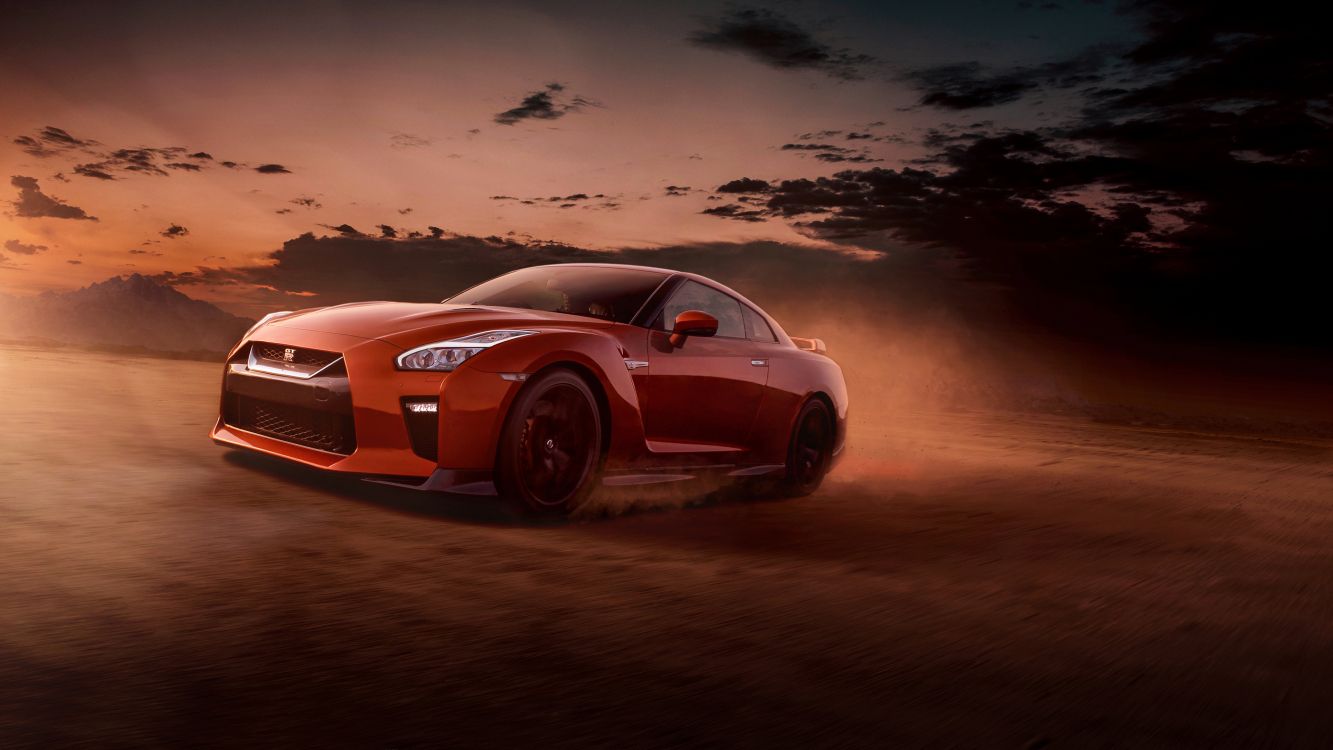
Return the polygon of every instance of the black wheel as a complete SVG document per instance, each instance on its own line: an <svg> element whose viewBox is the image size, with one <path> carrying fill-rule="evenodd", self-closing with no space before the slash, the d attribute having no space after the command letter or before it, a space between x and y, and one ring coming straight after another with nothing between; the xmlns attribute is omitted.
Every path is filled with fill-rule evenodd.
<svg viewBox="0 0 1333 750"><path fill-rule="evenodd" d="M511 407L501 437L497 459L496 483L501 496L521 511L540 514L567 514L579 506L591 491L600 465L602 424L594 396L588 385L573 372L558 369L547 372L528 382Z"/></svg>
<svg viewBox="0 0 1333 750"><path fill-rule="evenodd" d="M786 474L782 484L784 493L789 496L800 496L812 493L819 487L829 467L832 454L834 431L832 415L824 401L813 397L803 405L796 419L789 449Z"/></svg>

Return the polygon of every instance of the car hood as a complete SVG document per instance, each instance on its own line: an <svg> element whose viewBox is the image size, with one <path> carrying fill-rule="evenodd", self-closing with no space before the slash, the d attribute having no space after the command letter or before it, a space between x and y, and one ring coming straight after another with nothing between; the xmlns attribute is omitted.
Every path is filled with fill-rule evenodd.
<svg viewBox="0 0 1333 750"><path fill-rule="evenodd" d="M566 314L508 308L438 303L362 302L301 311L270 323L266 328L282 329L288 328L342 334L368 339L380 339L399 346L410 347L426 343L494 329L543 327L576 328L602 328L612 326L613 322Z"/></svg>

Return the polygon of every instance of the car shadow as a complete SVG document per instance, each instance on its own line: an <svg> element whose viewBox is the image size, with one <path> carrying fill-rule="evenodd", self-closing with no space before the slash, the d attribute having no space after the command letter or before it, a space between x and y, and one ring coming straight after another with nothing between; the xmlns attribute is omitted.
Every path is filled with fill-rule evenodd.
<svg viewBox="0 0 1333 750"><path fill-rule="evenodd" d="M403 513L471 524L537 526L550 525L541 519L526 519L511 513L494 498L419 491L366 481L359 476L323 471L257 453L235 450L224 454L223 459L236 468L265 475L288 484Z"/></svg>
<svg viewBox="0 0 1333 750"><path fill-rule="evenodd" d="M414 490L367 481L359 476L328 472L257 453L233 449L223 454L223 460L236 468L264 475L288 484L407 514L465 523L539 528L603 522L628 517L649 517L670 511L691 510L743 502L759 502L763 500L747 497L734 487L702 486L664 502L652 500L635 502L611 512L601 512L591 515L576 515L573 519L531 516L513 512L493 496L476 496Z"/></svg>

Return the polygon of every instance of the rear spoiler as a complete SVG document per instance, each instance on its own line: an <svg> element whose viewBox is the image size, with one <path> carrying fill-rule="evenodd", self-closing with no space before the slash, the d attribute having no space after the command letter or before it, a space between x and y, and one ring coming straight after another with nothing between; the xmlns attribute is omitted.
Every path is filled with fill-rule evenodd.
<svg viewBox="0 0 1333 750"><path fill-rule="evenodd" d="M805 338L791 337L792 341L798 349L812 352L820 354L827 354L827 349L825 344L820 338Z"/></svg>

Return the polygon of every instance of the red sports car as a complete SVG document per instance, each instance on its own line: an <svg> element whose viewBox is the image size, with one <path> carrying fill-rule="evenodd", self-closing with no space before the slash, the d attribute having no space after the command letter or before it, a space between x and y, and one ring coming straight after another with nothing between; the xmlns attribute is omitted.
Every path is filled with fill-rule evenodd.
<svg viewBox="0 0 1333 750"><path fill-rule="evenodd" d="M429 490L498 496L530 511L566 513L578 507L598 485L655 484L712 474L739 479L768 477L791 495L814 491L844 445L847 398L842 372L817 339L791 339L773 319L738 293L705 277L662 269L609 264L563 264L524 268L480 284L438 304L366 302L268 315L247 333L227 357L219 418L210 435L219 444L259 451L311 466Z"/></svg>

